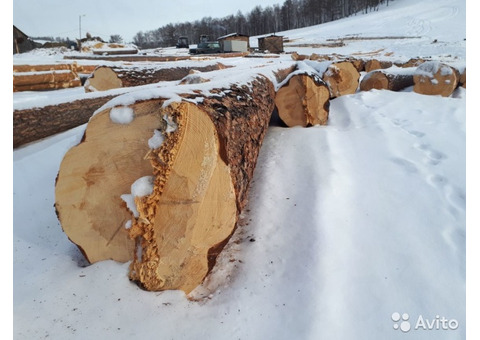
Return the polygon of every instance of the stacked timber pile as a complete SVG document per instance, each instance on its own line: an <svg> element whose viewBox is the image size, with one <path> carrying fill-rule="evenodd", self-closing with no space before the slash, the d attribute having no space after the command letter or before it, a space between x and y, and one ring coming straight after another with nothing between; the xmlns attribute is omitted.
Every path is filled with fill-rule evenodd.
<svg viewBox="0 0 480 340"><path fill-rule="evenodd" d="M14 65L13 70L13 92L26 91L32 91L51 90L81 86L81 82L76 70L75 64L54 64L52 65Z"/></svg>
<svg viewBox="0 0 480 340"><path fill-rule="evenodd" d="M81 142L67 152L60 166L55 187L55 208L63 230L71 241L77 245L90 263L110 259L122 262L131 261L128 278L150 291L179 289L189 293L200 285L214 265L217 257L235 230L239 217L247 202L249 188L259 153L272 113L276 109L287 126L311 126L328 122L330 100L365 88L368 79L374 83L369 88L398 89L396 77L408 74L409 79L438 73L443 76L459 73L430 65L407 68L392 67L368 72L359 85L360 71L352 61L317 61L299 57L289 63L274 63L251 66L241 66L209 73L191 70L175 83L159 83L155 86L133 85L126 88L126 93L109 101L89 119Z"/></svg>

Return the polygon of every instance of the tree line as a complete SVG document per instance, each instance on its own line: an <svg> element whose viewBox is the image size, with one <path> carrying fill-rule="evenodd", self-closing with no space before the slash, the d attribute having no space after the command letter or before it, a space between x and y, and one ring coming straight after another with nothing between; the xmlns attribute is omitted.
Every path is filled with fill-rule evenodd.
<svg viewBox="0 0 480 340"><path fill-rule="evenodd" d="M186 36L190 43L198 43L200 35L208 35L210 39L214 40L226 34L237 33L252 36L273 33L320 24L350 16L355 14L378 10L379 5L384 3L388 5L390 0L285 0L283 3L265 7L257 6L244 15L240 10L234 15L218 18L205 17L198 21L169 24L156 29L144 32L138 32L132 42L140 48L150 48L174 46L180 36Z"/></svg>

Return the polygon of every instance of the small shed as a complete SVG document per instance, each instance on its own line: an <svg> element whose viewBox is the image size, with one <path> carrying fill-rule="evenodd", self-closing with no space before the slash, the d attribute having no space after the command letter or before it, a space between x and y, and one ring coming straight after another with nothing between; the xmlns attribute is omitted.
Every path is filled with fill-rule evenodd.
<svg viewBox="0 0 480 340"><path fill-rule="evenodd" d="M250 48L249 40L249 36L237 33L232 33L227 35L217 38L218 42L219 42L221 47L224 52L247 52Z"/></svg>
<svg viewBox="0 0 480 340"><path fill-rule="evenodd" d="M259 50L264 51L268 51L272 53L280 53L284 52L283 45L283 36L282 36L270 35L272 36L267 36L259 38L258 39L258 44Z"/></svg>
<svg viewBox="0 0 480 340"><path fill-rule="evenodd" d="M37 44L32 40L24 33L20 30L14 25L13 26L13 54L22 53L27 52L34 49L40 45L41 44Z"/></svg>

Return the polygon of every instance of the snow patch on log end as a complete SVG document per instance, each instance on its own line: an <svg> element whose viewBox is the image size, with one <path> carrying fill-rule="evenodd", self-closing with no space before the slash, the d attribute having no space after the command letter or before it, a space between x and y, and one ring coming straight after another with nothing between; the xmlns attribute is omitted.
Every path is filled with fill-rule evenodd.
<svg viewBox="0 0 480 340"><path fill-rule="evenodd" d="M119 107L115 107L111 109L110 114L110 118L114 123L123 124L127 124L131 123L134 119L135 117L133 109L129 107L123 106Z"/></svg>

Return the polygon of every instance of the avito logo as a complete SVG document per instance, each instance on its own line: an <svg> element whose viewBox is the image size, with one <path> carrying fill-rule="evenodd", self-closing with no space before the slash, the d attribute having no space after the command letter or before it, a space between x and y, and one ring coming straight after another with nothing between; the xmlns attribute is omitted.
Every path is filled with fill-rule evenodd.
<svg viewBox="0 0 480 340"><path fill-rule="evenodd" d="M432 319L425 318L421 315L419 315L413 328L413 330L456 330L459 326L459 322L455 319L448 319L445 317L437 315ZM391 319L394 321L393 328L396 330L400 330L405 333L406 333L412 330L412 326L410 322L410 316L407 312L402 314L395 312L391 315Z"/></svg>
<svg viewBox="0 0 480 340"><path fill-rule="evenodd" d="M460 323L455 319L448 319L444 317L441 317L437 314L434 319L430 320L429 319L425 319L420 314L415 325L415 330L419 329L430 330L454 330L458 328Z"/></svg>

